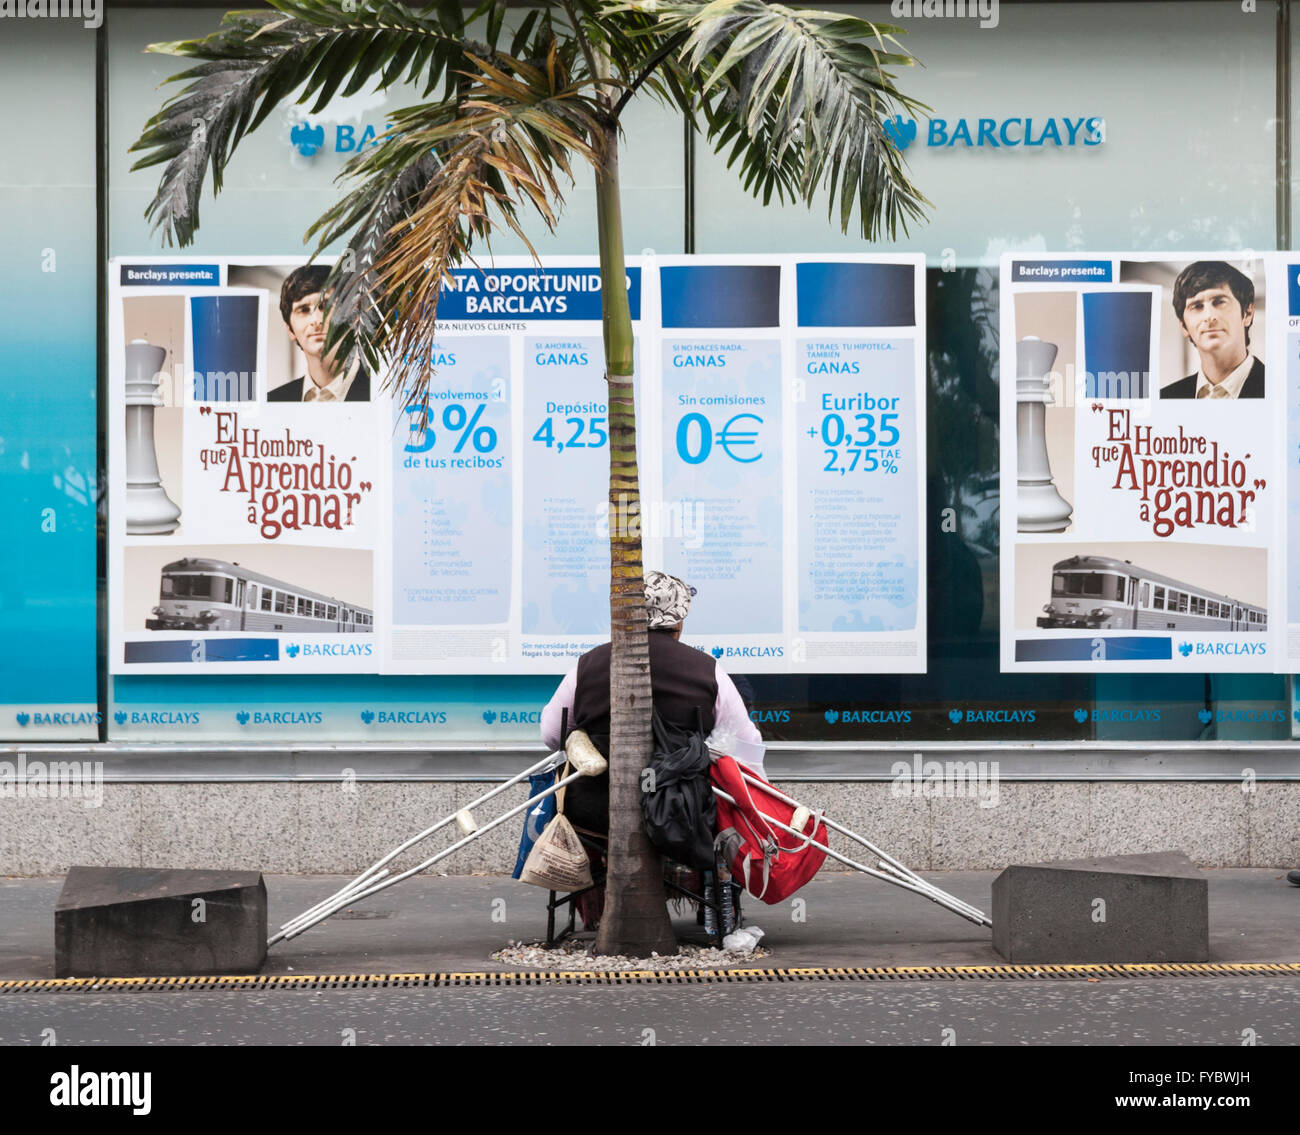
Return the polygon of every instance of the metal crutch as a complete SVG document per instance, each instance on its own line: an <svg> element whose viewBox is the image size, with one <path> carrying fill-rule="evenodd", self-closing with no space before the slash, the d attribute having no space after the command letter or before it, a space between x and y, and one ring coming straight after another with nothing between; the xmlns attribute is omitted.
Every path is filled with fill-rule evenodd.
<svg viewBox="0 0 1300 1135"><path fill-rule="evenodd" d="M979 925L991 926L992 922L983 912L924 881L913 877L903 877L883 872L855 861L782 822L760 811L759 815L775 827L797 837L808 845L816 848L840 862L862 872L920 895ZM737 807L737 801L722 789L714 786L714 791L717 796ZM758 782L764 788L772 787L762 782ZM830 823L821 816L822 822Z"/></svg>
<svg viewBox="0 0 1300 1135"><path fill-rule="evenodd" d="M935 901L974 921L991 926L991 921L977 908L945 892L920 876L862 836L821 814L820 819L829 828L856 842L867 849L880 860L875 870L863 868L891 882L903 881L913 885L905 889L920 889ZM781 801L795 807L802 807L800 803L766 782L756 778L737 762L737 767L743 779L749 783L762 788Z"/></svg>
<svg viewBox="0 0 1300 1135"><path fill-rule="evenodd" d="M475 807L481 805L533 773L543 771L546 765L557 760L557 754L552 754L441 821L398 846L334 894L283 925L278 933L268 940L268 947L284 939L295 937L349 904L359 901L424 870L582 776L582 772L576 772L481 827L477 827L463 838L416 867L392 877L383 867L401 853L445 827Z"/></svg>

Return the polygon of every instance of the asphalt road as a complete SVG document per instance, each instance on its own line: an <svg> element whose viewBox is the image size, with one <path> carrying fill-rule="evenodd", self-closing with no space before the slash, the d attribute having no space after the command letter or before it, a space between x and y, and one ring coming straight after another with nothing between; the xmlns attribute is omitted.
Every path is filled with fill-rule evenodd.
<svg viewBox="0 0 1300 1135"><path fill-rule="evenodd" d="M370 1045L842 1045L1189 1046L1295 1045L1300 1039L1300 982L1286 978L1247 977L1131 980L919 981L903 984L836 981L746 985L525 987L244 992L0 995L0 1044L9 1045L233 1045L257 1046Z"/></svg>

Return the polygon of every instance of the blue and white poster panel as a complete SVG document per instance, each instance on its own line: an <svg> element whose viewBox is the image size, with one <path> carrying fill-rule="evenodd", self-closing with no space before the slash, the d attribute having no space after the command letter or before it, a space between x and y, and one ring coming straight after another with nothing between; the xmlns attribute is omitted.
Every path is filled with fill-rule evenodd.
<svg viewBox="0 0 1300 1135"><path fill-rule="evenodd" d="M1065 672L1270 672L1284 668L1277 610L1286 557L1280 536L1284 496L1281 340L1285 295L1275 260L1250 253L1003 254L1001 265L1001 641L1003 670Z"/></svg>
<svg viewBox="0 0 1300 1135"><path fill-rule="evenodd" d="M360 366L347 373L322 358L324 335L317 301L325 268L283 258L115 259L110 266L109 345L109 643L111 672L118 674L375 672L378 668L374 577L383 497L386 412L377 381Z"/></svg>
<svg viewBox="0 0 1300 1135"><path fill-rule="evenodd" d="M558 673L609 635L608 467L609 419L604 371L599 268L594 257L549 257L543 267L526 258L502 258L456 272L440 298L436 372L427 407L395 401L388 536L392 565L380 581L380 607L392 614L385 633L385 670L394 673ZM638 344L644 307L641 266L632 259L625 282Z"/></svg>
<svg viewBox="0 0 1300 1135"><path fill-rule="evenodd" d="M656 263L660 311L650 364L650 420L657 421L649 482L659 487L648 513L647 559L689 582L695 594L683 638L743 672L921 672L925 670L924 522L924 263L920 256L661 257Z"/></svg>
<svg viewBox="0 0 1300 1135"><path fill-rule="evenodd" d="M322 355L318 278L288 258L148 258L114 260L110 312L111 474L110 644L113 674L557 674L608 635L608 527L627 518L608 502L609 419L603 361L599 270L595 257L505 258L456 272L441 297L432 386L418 405L382 376L336 367ZM735 670L754 672L914 672L925 669L923 480L924 394L923 262L919 256L835 257L633 259L625 278L634 324L645 562L683 576L696 592L687 636Z"/></svg>

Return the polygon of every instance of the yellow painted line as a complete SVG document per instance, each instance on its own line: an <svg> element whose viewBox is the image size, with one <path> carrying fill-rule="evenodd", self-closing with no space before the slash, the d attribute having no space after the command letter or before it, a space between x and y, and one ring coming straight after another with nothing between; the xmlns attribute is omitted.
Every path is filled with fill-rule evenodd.
<svg viewBox="0 0 1300 1135"><path fill-rule="evenodd" d="M358 983L401 985L427 984L435 986L516 985L539 983L628 984L656 982L683 984L740 979L786 982L810 979L850 978L860 980L883 980L902 977L947 979L962 978L1000 979L1010 977L1065 980L1088 975L1118 979L1173 975L1245 976L1258 975L1300 976L1300 962L1248 963L1145 963L1030 965L1023 964L987 965L761 968L614 971L562 970L496 972L489 971L371 974L286 974L37 979L9 979L0 981L0 994L71 991L108 992L122 990L177 991L203 989L207 991L238 988L291 989L308 985L343 987Z"/></svg>

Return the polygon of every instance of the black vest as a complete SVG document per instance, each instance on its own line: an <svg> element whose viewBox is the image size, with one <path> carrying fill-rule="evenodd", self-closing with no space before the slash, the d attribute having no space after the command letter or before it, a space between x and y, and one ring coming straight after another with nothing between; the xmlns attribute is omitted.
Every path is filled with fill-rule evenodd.
<svg viewBox="0 0 1300 1135"><path fill-rule="evenodd" d="M717 694L716 663L710 655L684 645L662 630L648 632L653 704L666 721L691 729L696 727L697 709L706 735L714 729L714 710ZM573 712L569 727L584 729L602 754L609 756L610 710L610 668L611 644L605 643L582 656L578 662ZM609 830L609 773L581 779L567 788L563 809L570 822L584 831L603 834Z"/></svg>
<svg viewBox="0 0 1300 1135"><path fill-rule="evenodd" d="M715 661L710 655L680 642L664 631L650 631L648 635L653 703L665 721L687 728L695 728L697 707L701 714L705 735L714 729L714 710L718 690ZM607 642L584 655L578 661L571 727L586 730L601 753L608 756L610 725L610 665L611 645Z"/></svg>

